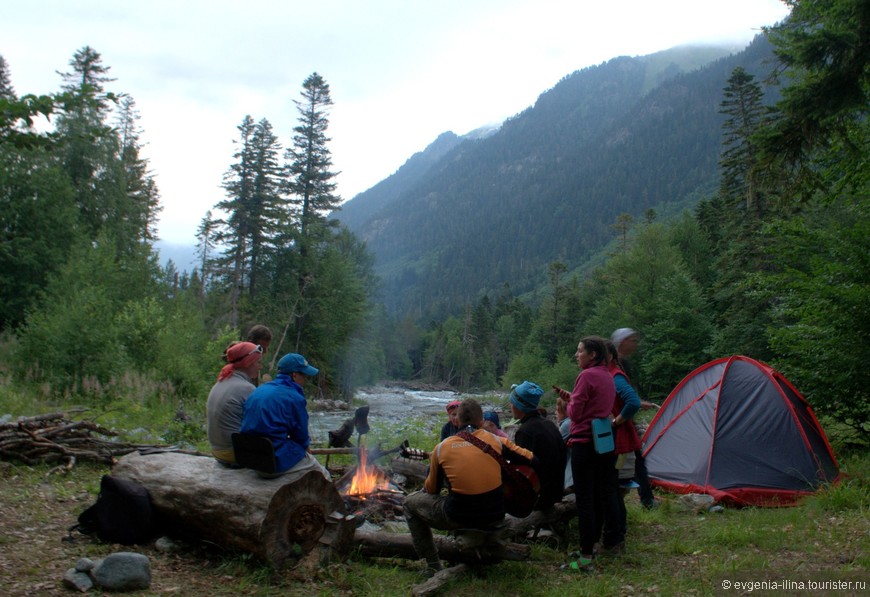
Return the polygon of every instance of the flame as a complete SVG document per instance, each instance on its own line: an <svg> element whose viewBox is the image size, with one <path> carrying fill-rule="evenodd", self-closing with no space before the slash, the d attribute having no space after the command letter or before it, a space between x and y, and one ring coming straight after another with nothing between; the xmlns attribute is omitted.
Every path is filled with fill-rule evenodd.
<svg viewBox="0 0 870 597"><path fill-rule="evenodd" d="M367 453L366 448L361 446L359 450L359 464L346 494L361 497L374 493L377 489L389 489L389 481L384 474L375 467L367 465Z"/></svg>

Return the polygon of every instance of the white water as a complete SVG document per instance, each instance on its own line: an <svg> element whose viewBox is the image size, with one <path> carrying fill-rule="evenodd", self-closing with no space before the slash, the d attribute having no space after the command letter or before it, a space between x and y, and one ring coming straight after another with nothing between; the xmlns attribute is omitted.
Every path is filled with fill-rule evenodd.
<svg viewBox="0 0 870 597"><path fill-rule="evenodd" d="M433 428L440 428L447 420L445 407L450 401L470 397L480 400L485 410L493 406L485 401L493 401L492 395L461 394L453 391L417 390L409 390L397 387L377 386L356 392L353 408L347 411L309 411L309 427L312 444L326 446L328 441L327 431L340 428L345 419L352 418L356 408L366 403L370 406L368 421L371 431L376 433L379 429L411 419L421 420L432 423ZM499 413L504 423L505 414ZM356 444L356 436L351 440Z"/></svg>

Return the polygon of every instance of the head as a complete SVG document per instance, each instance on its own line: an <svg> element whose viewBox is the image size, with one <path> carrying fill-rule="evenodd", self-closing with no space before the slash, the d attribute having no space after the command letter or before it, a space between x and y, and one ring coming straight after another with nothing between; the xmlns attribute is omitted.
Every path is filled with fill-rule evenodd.
<svg viewBox="0 0 870 597"><path fill-rule="evenodd" d="M293 381L300 385L304 385L310 377L314 377L319 373L318 369L310 365L303 355L295 353L288 353L281 358L278 363L278 372L290 376Z"/></svg>
<svg viewBox="0 0 870 597"><path fill-rule="evenodd" d="M470 425L476 428L482 427L483 421L483 412L479 403L475 399L469 398L462 401L457 410L458 423L460 427L464 427Z"/></svg>
<svg viewBox="0 0 870 597"><path fill-rule="evenodd" d="M485 411L483 414L484 421L491 423L496 428L501 430L499 415L494 411Z"/></svg>
<svg viewBox="0 0 870 597"><path fill-rule="evenodd" d="M524 381L520 384L513 386L509 397L513 415L517 418L521 418L530 413L537 411L538 407L543 391L536 383L528 381Z"/></svg>
<svg viewBox="0 0 870 597"><path fill-rule="evenodd" d="M223 361L228 362L229 362L229 359L228 354L230 350L232 347L241 343L241 341L234 341L229 344L228 344L223 353L221 357Z"/></svg>
<svg viewBox="0 0 870 597"><path fill-rule="evenodd" d="M638 344L638 336L636 331L630 328L619 328L612 333L611 337L611 341L615 347L620 357L628 356L632 354L637 350Z"/></svg>
<svg viewBox="0 0 870 597"><path fill-rule="evenodd" d="M598 336L588 336L580 340L575 357L581 370L594 366L606 364L607 350L604 339Z"/></svg>
<svg viewBox="0 0 870 597"><path fill-rule="evenodd" d="M261 362L263 351L262 346L247 342L237 342L227 347L224 356L227 363L222 369L218 377L218 381L222 381L232 375L234 371L240 371L252 378L257 377L262 363Z"/></svg>
<svg viewBox="0 0 870 597"><path fill-rule="evenodd" d="M272 340L272 331L265 325L258 324L251 327L248 332L246 337L246 341L261 345L263 348L264 352L267 352Z"/></svg>
<svg viewBox="0 0 870 597"><path fill-rule="evenodd" d="M458 417L458 409L462 401L454 400L449 402L446 406L446 410L448 415L448 419L450 423L457 427L459 426Z"/></svg>

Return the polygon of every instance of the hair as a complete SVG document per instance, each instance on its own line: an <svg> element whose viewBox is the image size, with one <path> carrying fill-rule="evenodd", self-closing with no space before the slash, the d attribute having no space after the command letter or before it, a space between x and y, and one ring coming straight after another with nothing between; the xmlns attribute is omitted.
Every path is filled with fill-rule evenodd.
<svg viewBox="0 0 870 597"><path fill-rule="evenodd" d="M272 331L265 325L258 324L251 327L248 332L246 337L246 341L256 344L260 344L271 342L272 338Z"/></svg>
<svg viewBox="0 0 870 597"><path fill-rule="evenodd" d="M583 345L585 352L595 354L595 358L593 360L593 365L599 365L607 362L607 357L608 353L606 345L607 340L599 336L588 336L581 339L579 343Z"/></svg>
<svg viewBox="0 0 870 597"><path fill-rule="evenodd" d="M618 366L619 362L619 358L618 351L614 343L609 340L605 340L605 345L607 352L607 361L616 363Z"/></svg>
<svg viewBox="0 0 870 597"><path fill-rule="evenodd" d="M467 398L458 406L457 416L460 426L465 427L463 426L471 425L478 428L482 423L483 419L483 413L482 408L478 402L472 398Z"/></svg>

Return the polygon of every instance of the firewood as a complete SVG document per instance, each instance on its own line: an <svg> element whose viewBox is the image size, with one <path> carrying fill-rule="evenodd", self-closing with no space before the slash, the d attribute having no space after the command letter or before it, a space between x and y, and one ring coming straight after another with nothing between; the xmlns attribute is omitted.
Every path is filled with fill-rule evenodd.
<svg viewBox="0 0 870 597"><path fill-rule="evenodd" d="M449 583L461 579L467 575L469 571L468 565L463 564L458 565L446 568L438 572L431 578L420 584L413 587L412 594L416 597L427 597L439 594L444 586Z"/></svg>

